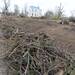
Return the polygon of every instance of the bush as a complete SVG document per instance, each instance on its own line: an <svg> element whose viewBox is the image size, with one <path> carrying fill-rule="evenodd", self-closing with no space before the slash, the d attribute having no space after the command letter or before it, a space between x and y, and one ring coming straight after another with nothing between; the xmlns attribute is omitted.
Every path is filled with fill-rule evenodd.
<svg viewBox="0 0 75 75"><path fill-rule="evenodd" d="M23 14L18 15L21 17L25 17L25 15Z"/></svg>
<svg viewBox="0 0 75 75"><path fill-rule="evenodd" d="M46 19L46 17L45 16L41 16L40 19Z"/></svg>
<svg viewBox="0 0 75 75"><path fill-rule="evenodd" d="M51 11L47 11L44 16L47 18L52 18L54 15L55 14Z"/></svg>
<svg viewBox="0 0 75 75"><path fill-rule="evenodd" d="M63 23L65 24L69 24L69 21L68 20L64 20Z"/></svg>
<svg viewBox="0 0 75 75"><path fill-rule="evenodd" d="M75 22L75 17L70 17L69 20L71 22Z"/></svg>
<svg viewBox="0 0 75 75"><path fill-rule="evenodd" d="M59 20L58 23L61 24L69 24L69 21L67 20Z"/></svg>
<svg viewBox="0 0 75 75"><path fill-rule="evenodd" d="M54 20L60 20L57 15L55 15L51 18Z"/></svg>

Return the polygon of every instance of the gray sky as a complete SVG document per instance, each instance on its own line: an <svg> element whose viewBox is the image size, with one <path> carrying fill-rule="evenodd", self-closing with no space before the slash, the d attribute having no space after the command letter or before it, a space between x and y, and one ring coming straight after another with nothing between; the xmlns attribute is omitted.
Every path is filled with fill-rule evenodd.
<svg viewBox="0 0 75 75"><path fill-rule="evenodd" d="M71 13L71 11L75 10L75 0L11 0L11 8L13 8L14 4L16 4L21 8L23 8L25 4L28 6L32 5L37 6L39 6L42 10L44 12L48 10L50 10L55 11L55 9L58 5L59 6L60 3L62 3L62 5L64 8L65 13L68 17ZM0 5L2 6L2 1L4 0L0 0L1 1Z"/></svg>

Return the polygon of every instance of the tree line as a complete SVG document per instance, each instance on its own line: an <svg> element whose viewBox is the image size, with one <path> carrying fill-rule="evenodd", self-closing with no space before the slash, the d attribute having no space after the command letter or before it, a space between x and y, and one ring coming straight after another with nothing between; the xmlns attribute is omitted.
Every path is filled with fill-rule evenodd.
<svg viewBox="0 0 75 75"><path fill-rule="evenodd" d="M42 13L42 8L41 10L39 6L35 7L37 6L30 6L28 11L28 7L25 5L23 9L21 11L19 10L19 6L18 5L14 5L14 12L12 12L9 10L10 6L10 0L3 0L4 7L2 9L1 15L5 15L10 16L8 15L14 16L12 15L16 16L27 17L31 16L29 17L40 17L41 19L45 18L46 19L58 20L62 20L62 18L65 18L66 21L66 19L69 20L71 22L75 22L75 20L74 13L72 12L70 17L66 17L66 15L64 13L64 8L61 2L60 5L57 6L54 12L50 10L46 11L43 16Z"/></svg>
<svg viewBox="0 0 75 75"><path fill-rule="evenodd" d="M42 16L42 9L41 11L40 7L30 6L30 10L29 8L30 11L27 10L27 6L25 4L24 9L23 8L20 12L19 7L18 5L14 5L14 12L12 12L9 10L11 3L10 5L10 0L3 0L3 3L4 7L3 5L1 14L4 15L15 15L20 16L18 15L23 16L28 16L30 12L31 15L29 16L36 17ZM64 12L62 4L60 3L61 4L57 7L56 11L57 10L54 14L54 12L49 10L46 12L45 11L44 17L49 18L61 18L64 14L63 15ZM38 14L40 15L37 15Z"/></svg>

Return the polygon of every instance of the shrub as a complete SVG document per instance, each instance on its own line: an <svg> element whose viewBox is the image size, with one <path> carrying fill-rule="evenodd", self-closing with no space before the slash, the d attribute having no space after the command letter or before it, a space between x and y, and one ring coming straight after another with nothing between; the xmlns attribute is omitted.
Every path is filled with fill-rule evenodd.
<svg viewBox="0 0 75 75"><path fill-rule="evenodd" d="M75 22L75 17L69 17L69 21L71 22Z"/></svg>
<svg viewBox="0 0 75 75"><path fill-rule="evenodd" d="M50 19L54 16L54 13L51 11L47 11L45 14L46 19L47 18L51 18Z"/></svg>
<svg viewBox="0 0 75 75"><path fill-rule="evenodd" d="M69 24L69 21L67 20L59 20L58 23L61 24Z"/></svg>
<svg viewBox="0 0 75 75"><path fill-rule="evenodd" d="M46 19L46 17L45 16L41 16L40 19Z"/></svg>
<svg viewBox="0 0 75 75"><path fill-rule="evenodd" d="M64 20L63 23L65 24L69 24L69 21L68 20Z"/></svg>

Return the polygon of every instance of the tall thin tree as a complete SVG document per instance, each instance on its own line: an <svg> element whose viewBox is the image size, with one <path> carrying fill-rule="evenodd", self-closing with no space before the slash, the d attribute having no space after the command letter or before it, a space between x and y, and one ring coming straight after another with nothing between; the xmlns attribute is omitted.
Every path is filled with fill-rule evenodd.
<svg viewBox="0 0 75 75"><path fill-rule="evenodd" d="M8 15L10 4L10 0L3 0L4 8L3 6L2 12L4 15Z"/></svg>

